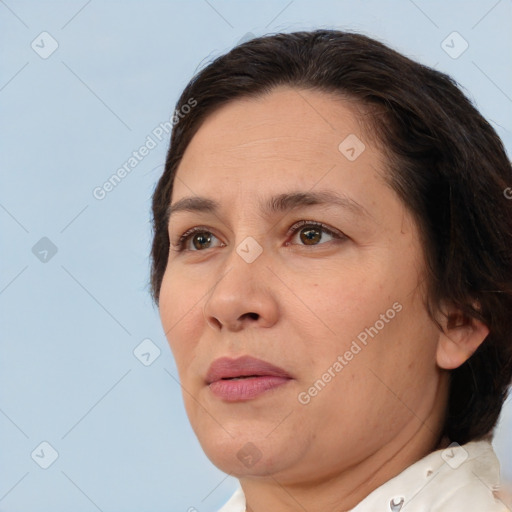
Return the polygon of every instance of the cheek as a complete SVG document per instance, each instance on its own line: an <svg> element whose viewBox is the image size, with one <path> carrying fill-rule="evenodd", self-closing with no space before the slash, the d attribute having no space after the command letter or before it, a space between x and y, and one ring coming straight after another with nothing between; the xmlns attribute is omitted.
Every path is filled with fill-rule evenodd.
<svg viewBox="0 0 512 512"><path fill-rule="evenodd" d="M394 370L403 371L403 364L414 365L420 360L428 363L434 361L435 339L436 333L424 307L420 290L418 286L419 279L417 266L409 251L409 260L404 262L385 253L379 258L369 258L353 265L328 269L316 275L316 279L310 281L308 301L316 315L295 315L313 340L316 335L322 341L309 346L306 350L310 353L316 373L322 370L321 366L347 353L350 368L367 367L381 369L391 376ZM357 374L352 377L357 380Z"/></svg>
<svg viewBox="0 0 512 512"><path fill-rule="evenodd" d="M316 328L319 335L323 333L334 340L350 340L362 331L379 319L379 315L386 312L398 298L399 291L392 286L393 281L388 270L378 265L359 265L359 268L345 266L342 261L336 268L323 268L310 285L304 301L316 315L309 314L309 320L303 315L297 318L305 318L312 330ZM297 288L298 297L304 297L304 292Z"/></svg>
<svg viewBox="0 0 512 512"><path fill-rule="evenodd" d="M180 273L168 269L164 275L160 292L159 307L161 322L180 374L183 368L187 368L195 356L195 352L200 333L203 303L202 296L204 292L191 290L184 278L180 277Z"/></svg>

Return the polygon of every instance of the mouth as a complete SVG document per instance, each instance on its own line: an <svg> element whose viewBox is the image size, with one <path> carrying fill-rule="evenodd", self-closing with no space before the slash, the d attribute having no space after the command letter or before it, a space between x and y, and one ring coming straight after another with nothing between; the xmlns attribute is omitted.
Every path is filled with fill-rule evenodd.
<svg viewBox="0 0 512 512"><path fill-rule="evenodd" d="M207 373L205 380L207 385L220 380L239 380L260 377L278 377L291 379L291 377L285 370L268 362L249 356L244 356L234 359L225 357L215 360L210 367Z"/></svg>
<svg viewBox="0 0 512 512"><path fill-rule="evenodd" d="M267 391L276 389L293 379L285 370L270 363L248 356L244 356L236 359L224 358L217 359L209 368L205 381L211 391L216 397L228 402L244 401L256 398Z"/></svg>

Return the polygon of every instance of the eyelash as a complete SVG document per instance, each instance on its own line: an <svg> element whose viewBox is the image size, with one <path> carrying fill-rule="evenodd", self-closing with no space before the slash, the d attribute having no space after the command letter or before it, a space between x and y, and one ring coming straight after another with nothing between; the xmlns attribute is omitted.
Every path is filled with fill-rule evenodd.
<svg viewBox="0 0 512 512"><path fill-rule="evenodd" d="M302 220L292 225L286 234L287 238L297 233L301 228L310 226L320 228L322 232L324 232L338 240L343 240L347 238L344 234L335 230L320 222ZM182 252L189 249L185 249L185 245L192 236L197 233L209 233L214 234L205 226L196 226L183 233L174 245L174 250L177 252ZM199 250L192 250L189 252L203 252ZM307 248L307 245L303 246Z"/></svg>

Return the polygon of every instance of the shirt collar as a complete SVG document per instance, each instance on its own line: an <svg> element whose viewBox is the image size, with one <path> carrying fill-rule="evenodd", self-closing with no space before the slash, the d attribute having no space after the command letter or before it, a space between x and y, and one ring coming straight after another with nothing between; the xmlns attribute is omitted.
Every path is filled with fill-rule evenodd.
<svg viewBox="0 0 512 512"><path fill-rule="evenodd" d="M499 486L499 463L489 440L482 440L468 443L462 446L454 442L446 449L434 451L399 474L372 492L350 512L360 512L380 511L387 512L452 512L474 510L490 512L505 512L509 509L494 496Z"/></svg>

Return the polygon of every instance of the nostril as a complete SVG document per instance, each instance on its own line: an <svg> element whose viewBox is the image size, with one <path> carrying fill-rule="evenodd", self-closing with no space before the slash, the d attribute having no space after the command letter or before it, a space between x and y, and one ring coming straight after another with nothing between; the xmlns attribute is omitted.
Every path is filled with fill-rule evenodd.
<svg viewBox="0 0 512 512"><path fill-rule="evenodd" d="M213 317L209 320L210 325L215 328L220 330L222 328L222 324L221 323L217 318Z"/></svg>
<svg viewBox="0 0 512 512"><path fill-rule="evenodd" d="M259 314L251 312L250 312L243 315L242 318L244 317L248 317L254 320L257 320L259 318Z"/></svg>

